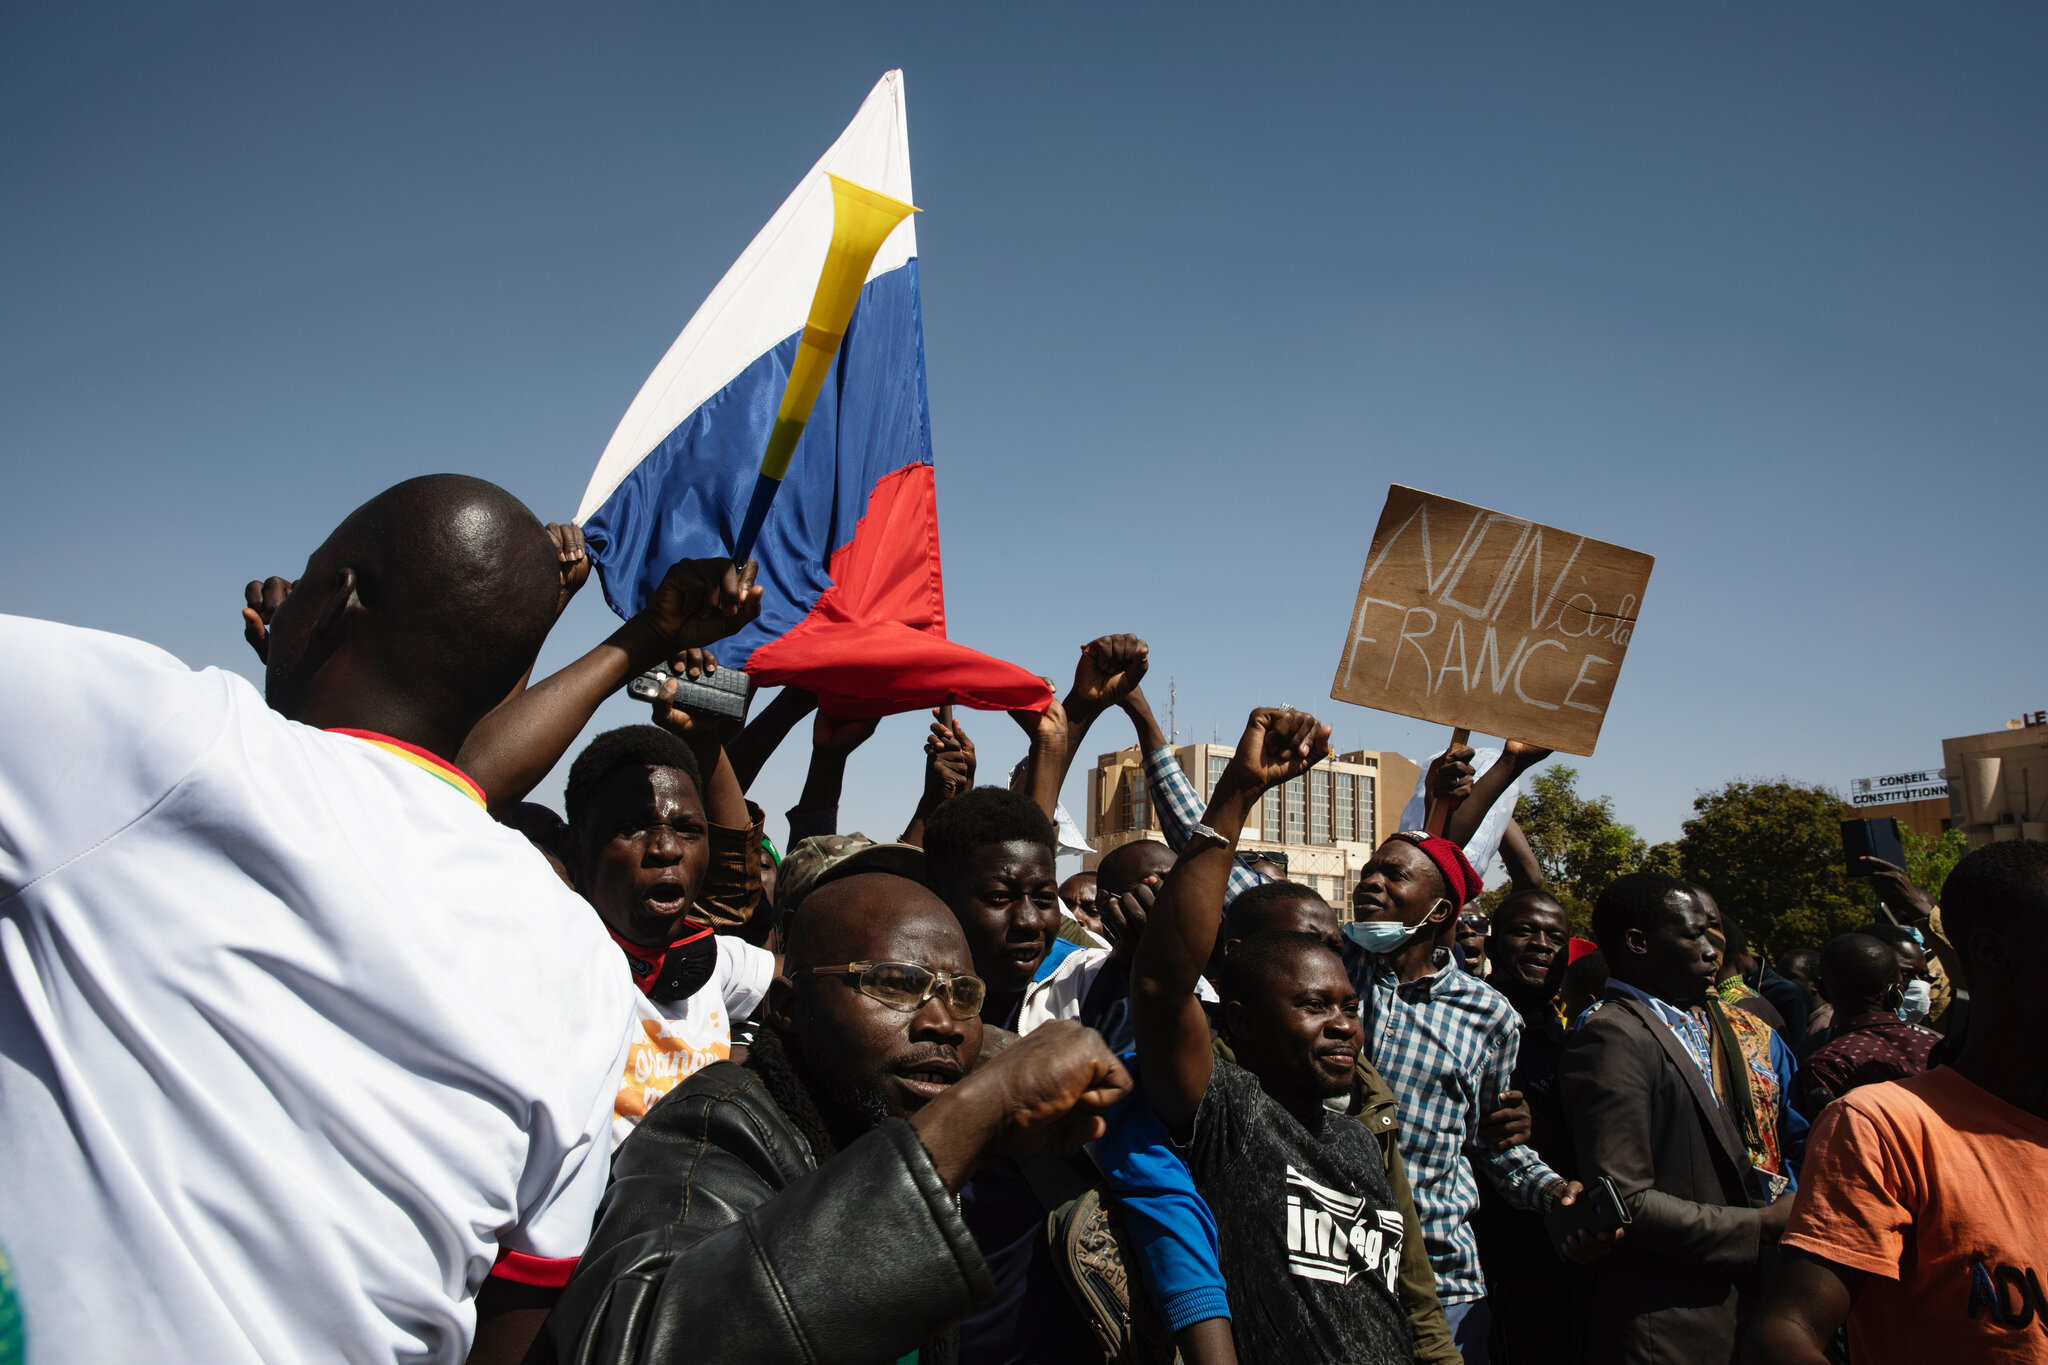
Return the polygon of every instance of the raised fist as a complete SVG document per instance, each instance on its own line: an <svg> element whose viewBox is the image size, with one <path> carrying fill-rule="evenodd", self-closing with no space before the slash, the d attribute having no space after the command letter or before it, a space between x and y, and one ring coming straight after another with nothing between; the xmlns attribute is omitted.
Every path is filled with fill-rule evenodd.
<svg viewBox="0 0 2048 1365"><path fill-rule="evenodd" d="M1257 708L1252 713L1222 780L1229 780L1250 794L1257 794L1304 773L1328 755L1331 729L1306 712Z"/></svg>
<svg viewBox="0 0 2048 1365"><path fill-rule="evenodd" d="M556 548L560 581L556 614L558 618L575 594L588 580L592 567L581 528L573 523L548 523L545 528Z"/></svg>
<svg viewBox="0 0 2048 1365"><path fill-rule="evenodd" d="M1470 794L1474 779L1474 769L1471 761L1477 752L1469 745L1458 745L1449 749L1430 764L1427 790L1433 800L1449 799L1461 802Z"/></svg>
<svg viewBox="0 0 2048 1365"><path fill-rule="evenodd" d="M1101 637L1083 646L1067 702L1068 710L1099 712L1120 703L1141 681L1148 667L1149 646L1136 635L1118 634Z"/></svg>
<svg viewBox="0 0 2048 1365"><path fill-rule="evenodd" d="M989 1092L975 1097L991 1107L992 1129L987 1150L997 1155L1026 1156L1046 1152L1070 1153L1103 1133L1103 1116L1132 1086L1131 1077L1097 1032L1072 1020L1044 1023L959 1083Z"/></svg>
<svg viewBox="0 0 2048 1365"><path fill-rule="evenodd" d="M252 580L245 586L245 607L240 611L245 623L244 632L245 638L261 661L267 664L268 626L280 606L293 589L293 582L275 576L260 581Z"/></svg>
<svg viewBox="0 0 2048 1365"><path fill-rule="evenodd" d="M739 567L727 559L681 559L671 566L639 615L672 652L700 648L732 635L759 616L762 590L754 581L757 567L752 560Z"/></svg>

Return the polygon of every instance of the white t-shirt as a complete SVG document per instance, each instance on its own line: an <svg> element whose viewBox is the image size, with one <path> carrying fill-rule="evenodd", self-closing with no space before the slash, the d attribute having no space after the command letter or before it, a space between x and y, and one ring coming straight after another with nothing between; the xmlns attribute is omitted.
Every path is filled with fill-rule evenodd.
<svg viewBox="0 0 2048 1365"><path fill-rule="evenodd" d="M1490 808L1464 850L1475 871L1484 879L1497 855L1523 786L1529 776L1525 773L1514 780ZM1403 809L1400 827L1404 830L1422 830L1426 816L1428 767L1446 751L1437 751L1422 760L1422 772L1410 801ZM1472 764L1475 782L1503 757L1504 749L1475 748Z"/></svg>
<svg viewBox="0 0 2048 1365"><path fill-rule="evenodd" d="M134 1360L462 1362L474 1332L473 1296L501 1257L511 1277L558 1283L584 1246L609 1170L608 1126L637 991L599 922L519 833L491 821L463 777L434 759L284 720L242 678L213 669L195 673L161 650L116 636L0 615L0 1223L38 1365Z"/></svg>
<svg viewBox="0 0 2048 1365"><path fill-rule="evenodd" d="M614 1147L623 1143L649 1109L678 1084L702 1068L731 1057L731 1021L749 1019L767 993L774 974L774 955L766 950L722 934L715 939L718 953L712 977L694 994L682 1001L657 1002L635 991L638 1015L625 1060L613 1110L612 1131Z"/></svg>
<svg viewBox="0 0 2048 1365"><path fill-rule="evenodd" d="M1080 1019L1082 1007L1102 968L1112 954L1110 949L1081 948L1067 955L1049 975L1028 985L1019 1013L1017 1033L1023 1036L1051 1020ZM1220 999L1205 978L1197 978L1195 992L1198 998L1212 1003Z"/></svg>

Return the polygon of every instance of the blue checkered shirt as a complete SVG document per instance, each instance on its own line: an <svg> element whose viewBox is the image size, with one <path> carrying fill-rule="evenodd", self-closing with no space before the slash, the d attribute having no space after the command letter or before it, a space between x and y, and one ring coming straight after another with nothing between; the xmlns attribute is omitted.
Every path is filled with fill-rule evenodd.
<svg viewBox="0 0 2048 1365"><path fill-rule="evenodd" d="M1200 824L1205 808L1194 786L1168 746L1162 746L1147 753L1143 760L1149 798L1168 846L1177 853L1184 847L1195 825ZM1265 879L1233 860L1227 883L1226 905Z"/></svg>
<svg viewBox="0 0 2048 1365"><path fill-rule="evenodd" d="M1478 978L1450 964L1429 977L1401 986L1392 969L1370 955L1348 947L1345 957L1355 985L1371 1002L1370 1059L1395 1093L1399 1105L1400 1147L1440 1298L1447 1306L1482 1299L1486 1293L1471 1219L1480 1200L1473 1167L1480 1168L1511 1203L1528 1211L1543 1208L1542 1191L1561 1178L1525 1144L1500 1152L1480 1142L1478 1124L1508 1089L1518 1054L1522 1020L1506 998Z"/></svg>

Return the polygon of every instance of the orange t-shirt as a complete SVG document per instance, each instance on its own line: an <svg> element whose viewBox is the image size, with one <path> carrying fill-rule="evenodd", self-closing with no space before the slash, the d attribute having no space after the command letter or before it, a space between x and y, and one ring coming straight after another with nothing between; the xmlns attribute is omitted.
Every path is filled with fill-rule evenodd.
<svg viewBox="0 0 2048 1365"><path fill-rule="evenodd" d="M1800 1172L1801 1186L1784 1243L1867 1274L1848 1321L1850 1356L1858 1365L1939 1360L2048 1363L2048 1123L2005 1102L1945 1066L1905 1081L1862 1086L1826 1108L1811 1133Z"/></svg>

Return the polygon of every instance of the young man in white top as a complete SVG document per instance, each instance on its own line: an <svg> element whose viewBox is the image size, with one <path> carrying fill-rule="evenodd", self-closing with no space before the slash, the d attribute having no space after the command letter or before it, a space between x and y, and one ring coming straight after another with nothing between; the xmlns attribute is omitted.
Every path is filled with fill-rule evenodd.
<svg viewBox="0 0 2048 1365"><path fill-rule="evenodd" d="M609 1127L636 994L593 916L518 833L489 819L479 785L453 761L476 724L517 687L552 622L560 588L555 545L527 508L490 483L445 474L399 484L353 512L317 551L267 626L266 702L243 680L120 637L21 618L0 619L0 1211L35 1359L45 1364L151 1359L232 1362L378 1359L456 1365L470 1354L485 1286L523 1281L524 1311L496 1318L473 1358L523 1352L553 1291L585 1244L610 1157ZM674 570L648 650L682 648L729 633L758 610L758 594L720 561Z"/></svg>
<svg viewBox="0 0 2048 1365"><path fill-rule="evenodd" d="M709 832L699 760L684 740L651 724L610 730L594 739L574 761L565 791L569 876L623 955L638 991L637 1024L622 1070L612 1118L614 1145L624 1142L643 1115L676 1085L709 1064L732 1058L732 1025L751 1017L775 976L775 956L732 935L716 934L697 903L709 860Z"/></svg>

